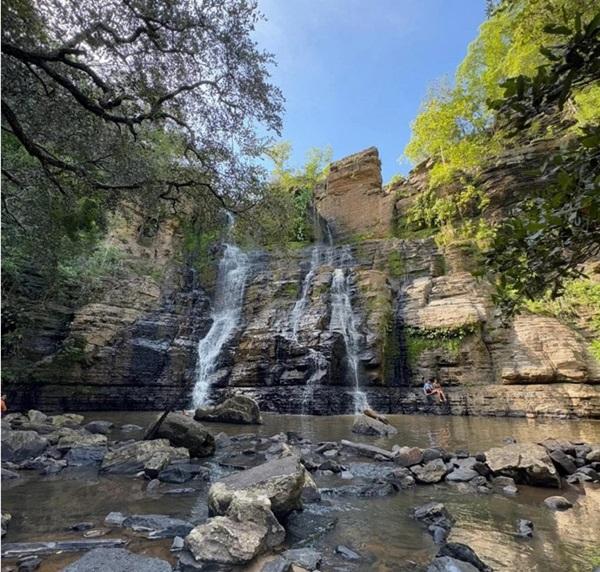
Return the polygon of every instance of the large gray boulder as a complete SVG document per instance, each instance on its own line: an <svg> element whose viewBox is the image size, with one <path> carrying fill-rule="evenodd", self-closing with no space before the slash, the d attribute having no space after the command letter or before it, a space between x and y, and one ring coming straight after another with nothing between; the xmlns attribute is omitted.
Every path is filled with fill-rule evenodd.
<svg viewBox="0 0 600 572"><path fill-rule="evenodd" d="M49 444L48 440L37 433L33 431L9 430L2 430L1 443L1 455L2 461L8 461L18 463L27 459L34 458L43 453Z"/></svg>
<svg viewBox="0 0 600 572"><path fill-rule="evenodd" d="M169 413L156 432L156 436L162 438L166 439L175 447L184 447L188 449L191 457L206 457L214 454L215 448L214 436L200 423L196 421L190 416L178 413Z"/></svg>
<svg viewBox="0 0 600 572"><path fill-rule="evenodd" d="M262 420L259 408L257 402L251 398L242 395L238 395L227 399L221 403L213 407L198 408L195 413L194 418L198 421L207 421L238 424L261 424Z"/></svg>
<svg viewBox="0 0 600 572"><path fill-rule="evenodd" d="M127 444L116 449L109 451L104 457L101 467L101 471L109 473L134 474L143 470L145 466L153 457L159 453L166 453L169 458L169 462L176 460L189 460L189 453L187 449L183 448L173 448L166 439L155 439L155 440L135 442Z"/></svg>
<svg viewBox="0 0 600 572"><path fill-rule="evenodd" d="M486 452L487 463L494 474L512 477L517 482L540 486L555 487L560 487L560 480L557 470L544 447L534 443L515 443L500 447L493 448Z"/></svg>
<svg viewBox="0 0 600 572"><path fill-rule="evenodd" d="M352 433L377 436L387 436L397 434L397 429L391 425L369 416L362 414L356 416L352 428Z"/></svg>
<svg viewBox="0 0 600 572"><path fill-rule="evenodd" d="M209 490L208 503L210 513L214 515L222 515L226 513L235 494L241 492L267 496L271 503L271 510L278 516L287 514L292 511L302 507L301 495L305 484L305 470L297 456L288 456L280 459L273 460L229 476L214 483Z"/></svg>
<svg viewBox="0 0 600 572"><path fill-rule="evenodd" d="M157 558L135 554L123 548L97 548L90 551L81 558L64 568L62 572L168 572L172 572L172 566L167 562Z"/></svg>
<svg viewBox="0 0 600 572"><path fill-rule="evenodd" d="M285 538L285 531L271 510L271 503L267 496L245 492L237 492L230 501L226 516L217 516L194 528L185 539L186 546L197 561L230 565L246 564L256 556L281 544Z"/></svg>

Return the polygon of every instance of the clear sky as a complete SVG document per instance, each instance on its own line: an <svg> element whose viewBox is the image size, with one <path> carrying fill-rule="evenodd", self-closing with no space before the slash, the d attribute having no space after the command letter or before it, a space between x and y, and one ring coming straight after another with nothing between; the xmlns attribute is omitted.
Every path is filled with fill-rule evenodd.
<svg viewBox="0 0 600 572"><path fill-rule="evenodd" d="M259 0L259 7L268 20L258 25L256 38L261 46L275 55L279 65L273 70L273 80L283 91L286 101L283 137L294 145L293 166L302 164L308 148L331 146L336 159L373 145L378 146L382 162L384 183L396 173L406 173L411 165L398 161L410 136L410 125L429 86L443 75L452 76L485 17L485 0Z"/></svg>

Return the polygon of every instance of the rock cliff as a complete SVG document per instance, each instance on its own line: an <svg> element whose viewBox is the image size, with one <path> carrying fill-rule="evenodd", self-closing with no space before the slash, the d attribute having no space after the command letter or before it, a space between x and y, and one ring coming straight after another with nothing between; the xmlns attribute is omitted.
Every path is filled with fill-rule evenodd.
<svg viewBox="0 0 600 572"><path fill-rule="evenodd" d="M353 368L358 372L359 384L371 406L383 412L422 412L487 415L600 417L600 365L589 351L590 333L586 328L566 324L553 317L524 313L506 325L492 302L491 287L484 279L474 277L468 253L438 247L434 239L392 238L394 218L401 217L425 184L427 165L419 166L408 179L391 188L383 189L377 150L373 148L333 163L325 185L315 194L317 212L334 228L335 244L315 244L302 250L249 253L250 271L245 290L241 321L221 352L210 386L213 399L241 393L257 398L263 411L324 414L352 412L356 401ZM134 259L151 258L166 271L160 278L129 276L107 289L102 299L72 311L71 319L61 321L61 332L36 361L36 366L14 386L15 400L28 407L78 409L155 409L173 401L186 407L194 381L197 345L210 326L211 297L190 269L174 263L178 229L168 222L143 246L131 235L119 237ZM448 393L449 409L428 401L420 389L424 378L438 377ZM506 195L511 169L510 162L502 169L496 165L485 180L499 198ZM65 360L65 348L77 341L80 353L74 363ZM48 321L37 337L39 344L58 328Z"/></svg>

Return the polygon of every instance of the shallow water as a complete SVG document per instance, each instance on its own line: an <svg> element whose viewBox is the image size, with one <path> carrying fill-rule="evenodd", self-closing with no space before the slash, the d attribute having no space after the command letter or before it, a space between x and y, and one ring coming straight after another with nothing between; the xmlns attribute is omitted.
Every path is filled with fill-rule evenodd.
<svg viewBox="0 0 600 572"><path fill-rule="evenodd" d="M427 532L408 516L410 509L429 500L443 501L457 522L449 539L470 544L482 559L498 570L536 571L591 570L594 559L600 557L600 487L570 488L559 492L575 503L574 509L563 512L552 512L543 506L543 499L558 491L520 486L518 496L510 498L502 495L465 493L456 485L421 486L384 498L327 497L320 505L309 505L307 510L338 517L338 526L317 545L327 557L322 570L374 570L380 572L403 570L422 570L438 550ZM41 477L34 472L22 472L24 479L3 482L2 509L13 514L5 542L81 537L81 533L65 532L74 522L93 521L98 528L109 511L168 514L199 523L206 518L206 494L209 484L193 481L180 485L163 485L168 488L194 487L194 493L181 495L150 495L145 492L146 481L132 477L100 476L95 471L67 470L55 476ZM513 437L519 441L537 441L552 436L578 441L600 442L600 422L435 416L388 416L400 432L391 438L363 437L351 434L352 416L312 417L266 415L264 424L259 427L209 424L214 433L224 431L230 435L255 432L266 437L284 431L294 431L315 441L348 439L367 442L388 448L395 444L421 446L441 446L451 450L466 448L474 452L502 444L504 438ZM85 415L90 419L108 419L119 425L127 422L147 426L157 415L150 412L99 412ZM343 544L359 552L365 559L356 567L327 565L337 544ZM168 542L135 540L133 550L168 556ZM535 525L535 539L527 541L513 537L517 518L531 519ZM48 559L40 571L58 570L77 555ZM345 482L336 476L318 478L319 486L337 486L360 482L360 478ZM133 433L121 434L117 429L112 438L140 436ZM222 469L215 467L214 478L222 474Z"/></svg>

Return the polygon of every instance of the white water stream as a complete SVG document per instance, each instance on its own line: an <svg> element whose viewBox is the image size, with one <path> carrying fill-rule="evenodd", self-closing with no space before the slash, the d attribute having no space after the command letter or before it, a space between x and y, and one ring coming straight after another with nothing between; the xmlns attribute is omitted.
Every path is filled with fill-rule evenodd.
<svg viewBox="0 0 600 572"><path fill-rule="evenodd" d="M229 339L238 325L241 315L245 287L250 267L248 256L235 245L226 243L224 253L219 265L215 299L211 317L213 322L206 336L199 341L197 351L196 380L192 396L192 404L194 408L207 404L212 376L215 372L222 348ZM230 218L230 225L234 222Z"/></svg>
<svg viewBox="0 0 600 572"><path fill-rule="evenodd" d="M347 358L354 388L354 402L355 414L360 413L369 407L366 394L360 388L359 363L358 355L360 343L360 336L358 332L351 300L351 289L349 268L338 267L334 269L331 288L331 313L330 330L341 332L345 343ZM342 252L342 261L346 266L353 260L348 248Z"/></svg>

